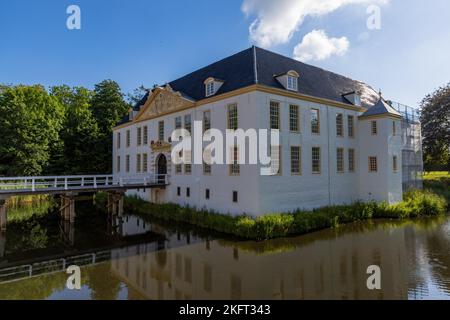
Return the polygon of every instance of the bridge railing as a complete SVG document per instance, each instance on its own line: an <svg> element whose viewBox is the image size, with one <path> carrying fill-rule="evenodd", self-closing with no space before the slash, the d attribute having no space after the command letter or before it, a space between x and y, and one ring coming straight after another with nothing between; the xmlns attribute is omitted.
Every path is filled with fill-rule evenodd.
<svg viewBox="0 0 450 320"><path fill-rule="evenodd" d="M144 187L148 185L168 185L168 179L167 175L145 175L133 177L115 177L112 175L87 175L85 176L53 176L31 177L4 177L0 178L0 193L10 191L14 191L25 190L35 192L50 190L62 190L85 189L105 189L116 186L123 187L141 185Z"/></svg>

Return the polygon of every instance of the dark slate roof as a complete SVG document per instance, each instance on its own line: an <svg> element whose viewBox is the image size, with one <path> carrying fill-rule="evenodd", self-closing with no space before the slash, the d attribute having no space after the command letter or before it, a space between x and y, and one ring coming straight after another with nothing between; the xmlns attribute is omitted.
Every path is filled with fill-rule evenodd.
<svg viewBox="0 0 450 320"><path fill-rule="evenodd" d="M211 77L224 80L223 84L216 94L216 95L232 91L251 85L255 84L254 59L253 48L251 48L241 52L205 67L169 83L174 91L179 91L191 97L196 100L200 100L206 98L205 87L204 82L207 78Z"/></svg>
<svg viewBox="0 0 450 320"><path fill-rule="evenodd" d="M252 85L256 83L270 87L285 89L276 79L276 75L284 74L291 70L296 71L300 75L298 86L299 93L351 105L349 101L342 96L347 93L357 91L361 92L362 107L371 108L380 98L376 91L367 84L337 74L257 47L252 47L193 72L169 83L173 90L179 92L185 97L193 101L205 99L206 97L204 81L210 77L221 79L225 81L216 94L219 95ZM148 97L148 92L141 102L134 107L138 110L144 104Z"/></svg>
<svg viewBox="0 0 450 320"><path fill-rule="evenodd" d="M378 102L372 107L367 110L362 116L363 117L390 114L396 116L400 116L402 115L387 103L385 102L383 98L380 98Z"/></svg>
<svg viewBox="0 0 450 320"><path fill-rule="evenodd" d="M285 73L291 70L296 71L300 76L298 84L298 91L303 94L320 98L323 98L347 104L351 103L342 96L349 92L360 91L362 95L362 102L364 107L369 108L379 99L378 93L369 86L363 83L314 66L309 65L287 57L259 48L255 48L257 60L257 71L259 84L284 89L274 76Z"/></svg>

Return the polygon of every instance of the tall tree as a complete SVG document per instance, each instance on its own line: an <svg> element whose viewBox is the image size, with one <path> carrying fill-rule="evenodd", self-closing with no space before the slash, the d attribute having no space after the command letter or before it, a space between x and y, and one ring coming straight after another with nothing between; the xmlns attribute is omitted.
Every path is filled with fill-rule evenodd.
<svg viewBox="0 0 450 320"><path fill-rule="evenodd" d="M119 86L115 81L109 80L105 80L95 86L93 97L91 101L92 112L97 122L99 129L99 138L96 147L99 153L98 162L99 165L97 169L99 173L107 173L112 171L112 129L128 112L131 106L124 100L124 96Z"/></svg>
<svg viewBox="0 0 450 320"><path fill-rule="evenodd" d="M426 170L450 170L450 83L445 86L438 89L424 98L421 103L421 116L423 139L424 158L425 162L424 164Z"/></svg>
<svg viewBox="0 0 450 320"><path fill-rule="evenodd" d="M62 120L64 111L62 106L56 98L49 95L43 86L21 86L3 86L0 91L0 175L10 176L25 175L40 175L49 163L51 151L59 143L59 132L62 125Z"/></svg>
<svg viewBox="0 0 450 320"><path fill-rule="evenodd" d="M147 94L148 91L149 90L142 85L132 91L132 93L127 93L127 100L131 107L132 107L141 102L144 96Z"/></svg>
<svg viewBox="0 0 450 320"><path fill-rule="evenodd" d="M91 101L93 94L90 90L82 87L71 88L65 85L51 88L51 94L56 97L65 108L65 115L62 129L60 134L61 138L64 143L61 157L56 157L54 167L50 168L53 174L94 174L98 172L99 162L99 156L96 146L99 142L100 135L98 126L91 110Z"/></svg>

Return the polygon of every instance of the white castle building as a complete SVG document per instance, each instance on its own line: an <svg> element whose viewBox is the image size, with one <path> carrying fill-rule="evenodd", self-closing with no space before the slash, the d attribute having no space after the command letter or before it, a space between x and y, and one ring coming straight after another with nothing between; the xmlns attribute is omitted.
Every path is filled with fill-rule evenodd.
<svg viewBox="0 0 450 320"><path fill-rule="evenodd" d="M113 131L113 170L116 178L131 178L154 174L167 174L169 183L165 188L141 190L131 192L149 201L160 203L175 203L185 206L210 209L223 213L259 215L272 212L285 212L297 209L309 209L331 205L373 200L394 203L402 200L403 189L402 182L402 115L367 84L255 47L246 50L150 91L143 99ZM228 129L278 129L280 133L280 149L279 169L276 175L264 176L260 174L261 165L193 164L175 165L170 156L175 143L170 139L174 129L185 128L196 138L193 128L194 121L202 121L205 130L215 128L224 132Z"/></svg>

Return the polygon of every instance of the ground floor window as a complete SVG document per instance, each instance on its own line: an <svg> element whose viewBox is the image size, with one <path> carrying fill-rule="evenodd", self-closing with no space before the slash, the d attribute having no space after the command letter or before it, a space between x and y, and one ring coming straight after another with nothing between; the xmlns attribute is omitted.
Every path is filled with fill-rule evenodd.
<svg viewBox="0 0 450 320"><path fill-rule="evenodd" d="M354 149L349 149L348 152L348 163L350 173L355 171L355 153Z"/></svg>
<svg viewBox="0 0 450 320"><path fill-rule="evenodd" d="M148 154L144 153L146 154L143 154L143 169L142 169L144 173L147 173L148 169Z"/></svg>
<svg viewBox="0 0 450 320"><path fill-rule="evenodd" d="M210 198L210 189L206 189L205 193L205 197L208 201Z"/></svg>
<svg viewBox="0 0 450 320"><path fill-rule="evenodd" d="M177 196L181 196L181 188L179 187L177 187Z"/></svg>
<svg viewBox="0 0 450 320"><path fill-rule="evenodd" d="M342 148L338 148L337 151L337 172L339 173L343 173L344 171L344 149Z"/></svg>
<svg viewBox="0 0 450 320"><path fill-rule="evenodd" d="M299 146L291 146L291 174L294 175L300 175L301 173L301 150Z"/></svg>
<svg viewBox="0 0 450 320"><path fill-rule="evenodd" d="M312 150L312 173L315 174L320 174L321 172L321 151L320 147L313 147Z"/></svg>
<svg viewBox="0 0 450 320"><path fill-rule="evenodd" d="M190 197L190 188L188 188L190 187L186 188L186 196L189 197Z"/></svg>
<svg viewBox="0 0 450 320"><path fill-rule="evenodd" d="M398 163L397 156L393 156L393 171L396 172L398 171Z"/></svg>
<svg viewBox="0 0 450 320"><path fill-rule="evenodd" d="M236 203L238 202L238 191L233 191L232 198L233 198L233 202Z"/></svg>
<svg viewBox="0 0 450 320"><path fill-rule="evenodd" d="M377 172L378 170L377 161L377 157L372 157L374 156L370 157L369 158L369 172Z"/></svg>
<svg viewBox="0 0 450 320"><path fill-rule="evenodd" d="M126 158L126 171L127 173L130 172L130 155L127 155Z"/></svg>

